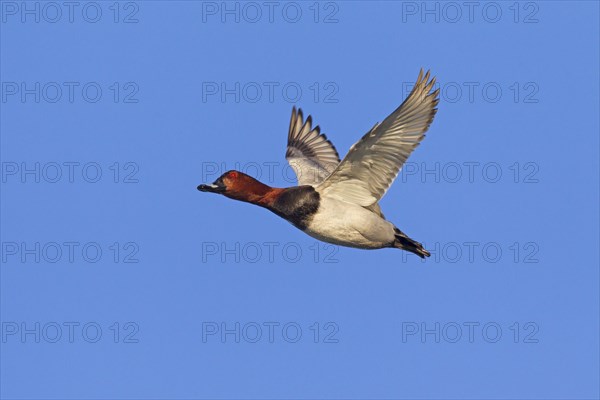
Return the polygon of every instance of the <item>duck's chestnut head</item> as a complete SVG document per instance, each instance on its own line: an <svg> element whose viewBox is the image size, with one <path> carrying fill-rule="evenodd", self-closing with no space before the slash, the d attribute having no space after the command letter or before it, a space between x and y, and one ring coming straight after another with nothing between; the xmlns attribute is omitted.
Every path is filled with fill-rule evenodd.
<svg viewBox="0 0 600 400"><path fill-rule="evenodd" d="M233 181L237 180L240 173L237 171L228 171L215 180L212 184L202 184L197 187L198 191L217 193L225 193L229 187L234 185Z"/></svg>
<svg viewBox="0 0 600 400"><path fill-rule="evenodd" d="M228 197L240 200L251 201L254 195L264 195L270 188L251 177L239 171L232 170L226 172L217 179L211 184L201 184L196 188L200 191L222 194Z"/></svg>

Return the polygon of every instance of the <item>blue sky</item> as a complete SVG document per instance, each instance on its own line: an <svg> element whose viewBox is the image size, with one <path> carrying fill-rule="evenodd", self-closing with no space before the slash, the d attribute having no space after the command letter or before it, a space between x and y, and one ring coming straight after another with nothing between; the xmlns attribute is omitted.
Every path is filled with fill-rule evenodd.
<svg viewBox="0 0 600 400"><path fill-rule="evenodd" d="M599 27L597 2L378 2L311 2L235 3L180 1L50 3L1 1L1 12L1 295L1 398L580 398L599 398ZM371 251L335 247L314 240L266 210L197 191L196 187L235 167L277 188L296 184L284 159L289 117L293 105L312 115L343 156L354 142L402 102L423 66L437 76L442 95L439 110L427 136L381 202L386 217L433 253L427 261L395 249Z"/></svg>

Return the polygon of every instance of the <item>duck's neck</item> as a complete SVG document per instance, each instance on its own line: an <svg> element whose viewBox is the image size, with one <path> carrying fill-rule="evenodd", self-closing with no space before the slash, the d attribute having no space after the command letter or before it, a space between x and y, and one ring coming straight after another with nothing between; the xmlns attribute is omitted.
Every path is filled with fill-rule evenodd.
<svg viewBox="0 0 600 400"><path fill-rule="evenodd" d="M242 185L239 181L233 190L230 189L224 194L229 197L238 200L251 203L265 208L284 218L300 229L305 230L313 215L318 211L320 203L320 194L311 186L304 186L284 188L272 188L252 178L252 180L245 180Z"/></svg>
<svg viewBox="0 0 600 400"><path fill-rule="evenodd" d="M285 189L281 188L274 188L264 184L256 180L252 179L252 180L236 186L236 188L225 193L226 196L236 200L247 202L271 209L276 199Z"/></svg>

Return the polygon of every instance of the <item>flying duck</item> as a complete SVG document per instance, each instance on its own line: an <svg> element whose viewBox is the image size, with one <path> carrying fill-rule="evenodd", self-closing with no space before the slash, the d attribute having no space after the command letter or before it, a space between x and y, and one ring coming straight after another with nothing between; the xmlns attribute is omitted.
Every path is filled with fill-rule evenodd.
<svg viewBox="0 0 600 400"><path fill-rule="evenodd" d="M320 130L319 126L312 127L311 115L304 120L302 110L293 108L289 128L286 158L297 176L298 186L283 188L272 188L241 172L233 170L224 173L213 184L202 184L197 187L199 191L217 193L236 200L252 203L270 210L307 234L322 241L338 245L363 249L397 248L411 252L423 258L431 255L420 243L410 238L385 218L378 203L397 176L402 166L424 137L436 113L439 100L439 89L433 91L435 80L421 70L414 87L403 103L382 122L378 123L351 147L347 155L341 161L335 147Z"/></svg>

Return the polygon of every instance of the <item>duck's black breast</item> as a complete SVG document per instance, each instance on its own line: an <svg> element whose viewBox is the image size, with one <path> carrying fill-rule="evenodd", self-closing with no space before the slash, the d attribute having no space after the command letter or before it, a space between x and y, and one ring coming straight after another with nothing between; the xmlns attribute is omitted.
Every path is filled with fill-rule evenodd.
<svg viewBox="0 0 600 400"><path fill-rule="evenodd" d="M285 189L277 198L274 202L271 208L273 212L289 221L295 226L304 231L310 221L319 208L320 200L320 194L311 186L306 185Z"/></svg>

